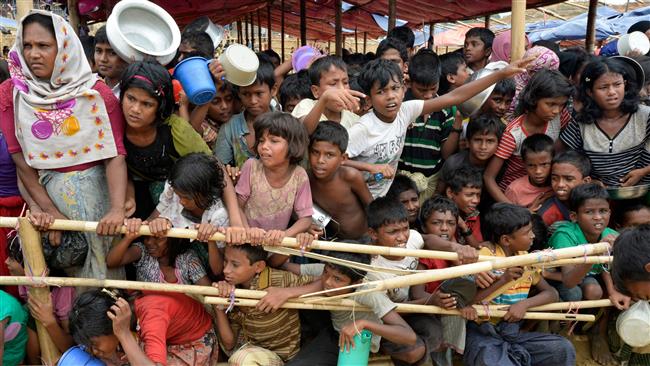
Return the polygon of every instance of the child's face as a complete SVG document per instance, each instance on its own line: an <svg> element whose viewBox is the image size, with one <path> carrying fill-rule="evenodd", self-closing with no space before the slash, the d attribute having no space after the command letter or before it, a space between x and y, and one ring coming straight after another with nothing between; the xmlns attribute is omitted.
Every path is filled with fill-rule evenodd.
<svg viewBox="0 0 650 366"><path fill-rule="evenodd" d="M468 145L469 151L477 160L482 161L486 161L490 159L495 153L499 142L496 134L490 132L486 134L476 133L468 140Z"/></svg>
<svg viewBox="0 0 650 366"><path fill-rule="evenodd" d="M485 44L479 37L473 36L471 37L466 37L464 44L464 55L466 63L470 65L474 63L483 61L489 57L491 50L485 48Z"/></svg>
<svg viewBox="0 0 650 366"><path fill-rule="evenodd" d="M513 99L514 95L508 95L498 94L492 93L483 106L482 105L481 111L484 113L492 113L500 118L504 117Z"/></svg>
<svg viewBox="0 0 650 366"><path fill-rule="evenodd" d="M369 229L369 234L375 245L378 245L388 247L392 247L405 248L409 237L409 224L407 220L402 222L392 223L381 226L377 230Z"/></svg>
<svg viewBox="0 0 650 366"><path fill-rule="evenodd" d="M408 190L399 194L399 201L404 205L407 210L408 214L408 221L412 224L416 222L419 214L420 206L419 198L417 192L413 190Z"/></svg>
<svg viewBox="0 0 650 366"><path fill-rule="evenodd" d="M257 152L262 163L266 168L279 166L288 163L288 151L289 149L287 140L279 136L271 135L268 131L264 131L262 135L258 139L257 148Z"/></svg>
<svg viewBox="0 0 650 366"><path fill-rule="evenodd" d="M222 91L218 91L216 95L211 102L208 111L208 116L213 120L221 124L227 123L231 117L233 113L233 104L234 96L230 90L224 90Z"/></svg>
<svg viewBox="0 0 650 366"><path fill-rule="evenodd" d="M90 342L91 344L89 348L90 353L96 357L104 360L111 359L114 354L115 354L120 343L118 339L114 334L98 336L90 338Z"/></svg>
<svg viewBox="0 0 650 366"><path fill-rule="evenodd" d="M309 158L312 174L318 179L325 179L334 175L344 160L346 160L345 156L341 151L339 147L328 141L314 141L309 148Z"/></svg>
<svg viewBox="0 0 650 366"><path fill-rule="evenodd" d="M635 211L629 211L625 213L623 223L623 227L628 228L650 223L650 208L644 207L639 210Z"/></svg>
<svg viewBox="0 0 650 366"><path fill-rule="evenodd" d="M461 212L465 215L469 215L473 213L477 208L480 202L481 188L473 187L463 187L461 191L457 192L453 192L451 188L447 188L447 196L454 201Z"/></svg>
<svg viewBox="0 0 650 366"><path fill-rule="evenodd" d="M600 236L607 226L609 222L611 213L608 201L607 200L601 199L587 199L578 209L574 216L574 218L585 235L586 238L599 238Z"/></svg>
<svg viewBox="0 0 650 366"><path fill-rule="evenodd" d="M120 79L128 64L119 57L114 51L110 44L106 43L99 43L95 45L94 54L94 61L96 65L98 73L104 77L113 80Z"/></svg>
<svg viewBox="0 0 650 366"><path fill-rule="evenodd" d="M526 171L530 181L533 185L540 186L547 186L547 181L551 171L552 157L550 152L543 151L541 152L530 152L526 154L526 158L524 162Z"/></svg>
<svg viewBox="0 0 650 366"><path fill-rule="evenodd" d="M507 236L506 242L512 252L527 251L532 244L535 236L532 229L532 224L530 223L517 230L513 233Z"/></svg>
<svg viewBox="0 0 650 366"><path fill-rule="evenodd" d="M168 250L167 239L166 237L162 237L146 236L144 240L144 245L147 252L150 256L156 258L160 258L166 255Z"/></svg>
<svg viewBox="0 0 650 366"><path fill-rule="evenodd" d="M375 82L370 92L371 103L375 114L380 120L387 123L391 123L395 120L401 106L405 92L403 83L397 80L392 79L381 89L378 81Z"/></svg>
<svg viewBox="0 0 650 366"><path fill-rule="evenodd" d="M458 87L463 85L466 83L470 76L467 66L467 63L464 62L459 64L455 75L453 75L451 84L453 84L453 87Z"/></svg>
<svg viewBox="0 0 650 366"><path fill-rule="evenodd" d="M130 128L139 129L150 127L156 120L158 107L158 101L145 90L140 88L130 88L126 90L122 99L122 110L127 124Z"/></svg>
<svg viewBox="0 0 650 366"><path fill-rule="evenodd" d="M584 177L578 168L572 164L566 163L556 163L552 165L551 176L551 186L557 198L561 201L566 201L569 199L569 195L572 189L579 185L590 181L590 177Z"/></svg>
<svg viewBox="0 0 650 366"><path fill-rule="evenodd" d="M544 122L548 122L552 120L557 117L565 106L569 98L562 96L557 97L547 98L542 98L538 100L534 112L536 116Z"/></svg>
<svg viewBox="0 0 650 366"><path fill-rule="evenodd" d="M182 192L176 189L173 189L175 195L176 194L177 195L179 199L179 203L187 210L191 212L198 210L199 210L199 208L194 200L191 196L184 192Z"/></svg>
<svg viewBox="0 0 650 366"><path fill-rule="evenodd" d="M292 113L292 112L296 106L300 101L300 98L288 98L288 99L283 106L283 111L288 113Z"/></svg>
<svg viewBox="0 0 650 366"><path fill-rule="evenodd" d="M429 217L428 216L424 224L424 231L428 234L434 234L446 240L454 240L457 227L457 218L453 215L451 211L439 212L441 211L433 211Z"/></svg>
<svg viewBox="0 0 650 366"><path fill-rule="evenodd" d="M624 282L625 287L632 296L633 299L638 301L641 300L650 301L650 281L628 281L630 280ZM645 266L646 271L650 274L650 263L647 263Z"/></svg>
<svg viewBox="0 0 650 366"><path fill-rule="evenodd" d="M239 94L240 99L247 113L253 118L269 111L270 109L270 103L273 96L271 88L266 84L256 83L252 85L244 87L240 87Z"/></svg>
<svg viewBox="0 0 650 366"><path fill-rule="evenodd" d="M396 63L402 71L404 73L408 72L406 65L402 59L400 55L400 52L396 49L389 49L385 51L384 51L380 58L383 59Z"/></svg>
<svg viewBox="0 0 650 366"><path fill-rule="evenodd" d="M265 264L262 260L251 264L244 250L240 250L235 246L227 246L224 255L224 266L223 273L226 281L230 284L235 286L244 284L248 284L250 280L264 269Z"/></svg>
<svg viewBox="0 0 650 366"><path fill-rule="evenodd" d="M323 273L321 279L323 286L323 290L330 290L347 286L353 284L349 276L343 274L339 271L330 265L326 264L324 268ZM334 291L326 293L325 296L335 296L344 294L349 293L353 291L352 289L345 289L338 291Z"/></svg>
<svg viewBox="0 0 650 366"><path fill-rule="evenodd" d="M411 81L410 89L415 99L428 100L433 99L436 95L440 84L436 83L431 85L426 85Z"/></svg>
<svg viewBox="0 0 650 366"><path fill-rule="evenodd" d="M347 71L336 67L333 65L326 71L321 73L321 75L318 86L313 85L311 88L313 94L316 99L319 99L324 92L329 89L349 89L349 79Z"/></svg>
<svg viewBox="0 0 650 366"><path fill-rule="evenodd" d="M597 105L603 110L615 110L619 108L624 99L625 89L625 80L621 74L608 72L596 79L591 89L587 91L588 95L593 98Z"/></svg>

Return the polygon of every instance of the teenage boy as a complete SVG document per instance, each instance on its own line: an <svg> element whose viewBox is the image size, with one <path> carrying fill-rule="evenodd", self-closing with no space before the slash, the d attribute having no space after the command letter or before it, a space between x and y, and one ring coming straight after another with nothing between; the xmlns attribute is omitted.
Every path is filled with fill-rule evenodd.
<svg viewBox="0 0 650 366"><path fill-rule="evenodd" d="M389 188L403 148L407 129L418 116L430 114L463 102L500 79L509 77L522 71L519 67L529 61L524 61L467 84L443 96L427 100L413 100L402 103L404 96L404 85L401 71L395 63L378 58L366 64L359 78L359 83L373 107L372 111L366 114L353 126L349 129L350 141L347 152L349 157L353 159L345 164L370 173L365 179L374 198L387 194ZM376 174L381 173L383 177Z"/></svg>
<svg viewBox="0 0 650 366"><path fill-rule="evenodd" d="M353 112L359 110L359 98L363 98L364 94L350 89L349 84L349 79L346 65L342 59L336 56L325 56L314 61L309 68L309 77L311 85L311 89L314 99L305 98L299 102L291 113L305 125L309 134L313 133L320 121L328 120L338 122L348 129L357 122L360 117Z"/></svg>
<svg viewBox="0 0 650 366"><path fill-rule="evenodd" d="M439 94L442 95L464 84L468 80L470 75L468 71L466 62L462 54L455 52L450 52L440 56L441 72L439 82L440 87L439 90Z"/></svg>
<svg viewBox="0 0 650 366"><path fill-rule="evenodd" d="M336 237L340 239L351 239L358 240L367 233L367 223L365 209L372 199L372 197L359 170L341 165L348 158L345 153L348 143L348 134L346 130L341 124L331 121L324 121L319 124L310 138L309 153L310 168L309 173L310 185L314 204L331 216L333 221L327 228L325 233L329 237Z"/></svg>
<svg viewBox="0 0 650 366"><path fill-rule="evenodd" d="M544 134L533 134L525 139L522 144L521 155L523 160L527 175L513 181L507 188L504 195L513 203L520 206L527 207L535 212L543 202L551 196L553 191L549 181L552 161L554 154L554 143L551 137Z"/></svg>
<svg viewBox="0 0 650 366"><path fill-rule="evenodd" d="M464 48L464 56L470 72L471 73L475 72L485 67L489 62L492 51L492 44L495 37L494 33L487 28L479 27L471 28L465 35Z"/></svg>
<svg viewBox="0 0 650 366"><path fill-rule="evenodd" d="M521 321L528 308L558 301L558 293L540 275L538 271L527 271L520 267L512 267L505 270L490 271L497 278L486 288L478 290L474 303L479 303L501 288L512 283L512 287L490 300L491 304L506 305L508 309L501 322L468 322L467 328L466 347L463 361L465 365L559 365L574 366L576 358L575 350L570 341L560 335L544 333L520 331ZM506 203L496 203L485 216L486 236L489 241L488 245L480 250L480 254L501 257L508 257L526 253L530 247L534 237L531 221L531 213L525 208ZM529 291L534 285L537 290L537 294L529 298Z"/></svg>
<svg viewBox="0 0 650 366"><path fill-rule="evenodd" d="M380 42L376 51L376 57L396 63L402 72L404 80L408 80L408 67L409 55L407 47L402 41L396 38L388 37Z"/></svg>
<svg viewBox="0 0 650 366"><path fill-rule="evenodd" d="M478 207L481 200L482 186L483 185L481 172L477 169L470 166L463 166L452 173L445 192L447 197L451 199L457 206L460 214L458 227L457 238L466 244L478 249L480 248L480 244L483 240L481 229L480 214Z"/></svg>
<svg viewBox="0 0 650 366"><path fill-rule="evenodd" d="M620 228L627 228L636 227L641 225L650 224L650 206L639 200L631 200L625 202L625 205L619 206L617 211L618 217L617 223Z"/></svg>
<svg viewBox="0 0 650 366"><path fill-rule="evenodd" d="M568 207L568 202L572 189L579 185L591 182L590 174L591 166L590 160L584 155L576 151L571 150L558 154L553 160L551 171L551 186L555 195L548 199L542 204L537 213L543 220L548 227L558 221L570 221L570 211Z"/></svg>
<svg viewBox="0 0 650 366"><path fill-rule="evenodd" d="M227 168L232 179L236 180L239 174L239 170L247 159L256 157L256 153L253 149L255 138L253 123L258 116L270 111L270 103L277 90L272 63L265 58L261 58L255 82L248 86L236 88L240 100L244 108L243 112L236 114L221 128L216 141L214 153Z"/></svg>
<svg viewBox="0 0 650 366"><path fill-rule="evenodd" d="M407 49L409 58L412 57L415 52L415 46L414 48L415 39L415 35L413 31L408 26L404 25L405 26L396 26L388 33L387 38L395 38L403 42Z"/></svg>
<svg viewBox="0 0 650 366"><path fill-rule="evenodd" d="M509 121L506 120L506 114L511 104L515 94L516 89L516 85L513 79L507 78L509 79L504 79L497 82L492 92L479 111L479 114L491 113L494 114L500 118L504 125L507 125Z"/></svg>
<svg viewBox="0 0 650 366"><path fill-rule="evenodd" d="M427 187L420 194L420 199L425 200L433 195L438 179L438 173L442 165L443 160L455 152L458 146L459 137L462 132L462 120L455 117L455 108L451 107L423 116L419 116L407 131L403 149L398 166L399 170L407 172L409 175L422 174L427 181ZM410 99L429 100L437 97L438 82L440 78L440 69L438 56L430 50L421 50L411 59L408 72L410 77L410 89L406 94Z"/></svg>
<svg viewBox="0 0 650 366"><path fill-rule="evenodd" d="M408 215L408 219L410 228L417 231L421 232L421 226L419 221L420 207L420 202L418 194L418 188L415 182L406 175L399 174L396 175L390 188L386 196L394 199L398 201L406 208Z"/></svg>
<svg viewBox="0 0 650 366"><path fill-rule="evenodd" d="M106 26L102 26L97 31L95 35L94 58L98 73L104 78L104 82L110 87L114 95L119 99L120 97L120 83L122 75L128 64L116 54L108 40L106 29Z"/></svg>
<svg viewBox="0 0 650 366"><path fill-rule="evenodd" d="M252 365L252 357L264 357L263 365L281 365L297 354L300 348L300 322L297 309L279 308L287 299L322 289L322 285L309 276L297 276L288 272L271 268L266 266L267 253L260 246L244 245L227 246L224 253L224 280L213 284L219 291L219 297L231 298L236 288L255 290L263 290L267 293L254 308L234 308L229 311L224 307L215 307L217 329L219 341L229 357L229 364Z"/></svg>
<svg viewBox="0 0 650 366"><path fill-rule="evenodd" d="M310 84L307 70L287 76L281 84L279 90L279 100L283 111L291 114L300 101L306 98L313 98L313 96L309 85Z"/></svg>

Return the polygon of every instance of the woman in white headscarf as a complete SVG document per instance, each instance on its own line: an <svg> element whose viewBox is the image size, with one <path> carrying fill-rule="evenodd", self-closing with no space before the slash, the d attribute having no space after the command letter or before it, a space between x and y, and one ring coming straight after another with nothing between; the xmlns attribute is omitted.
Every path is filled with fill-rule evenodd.
<svg viewBox="0 0 650 366"><path fill-rule="evenodd" d="M29 194L44 213L36 222L38 229L46 230L54 219L66 219L100 221L97 232L83 234L88 246L87 253L67 271L71 274L82 277L107 278L123 278L123 270L107 270L104 257L110 247L111 235L117 234L125 218L125 201L127 176L124 155L123 137L124 123L119 104L109 88L92 73L80 41L71 26L60 16L45 11L33 11L19 22L15 44L9 54L10 79L0 85L0 124L20 178ZM55 246L61 243L61 233L49 232L49 242Z"/></svg>

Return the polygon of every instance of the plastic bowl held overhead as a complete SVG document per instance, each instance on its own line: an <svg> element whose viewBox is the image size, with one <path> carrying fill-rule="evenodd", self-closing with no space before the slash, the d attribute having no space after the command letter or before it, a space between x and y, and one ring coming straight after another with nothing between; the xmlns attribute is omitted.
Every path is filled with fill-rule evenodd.
<svg viewBox="0 0 650 366"><path fill-rule="evenodd" d="M496 86L493 84L476 95L462 103L458 107L459 111L465 116L471 116L478 112L479 110L487 100ZM484 68L472 74L468 82L471 82L476 80L487 76L498 71L493 69Z"/></svg>
<svg viewBox="0 0 650 366"><path fill-rule="evenodd" d="M123 59L128 62L140 61L149 55L163 65L168 64L175 56L180 43L180 31L174 19L161 7L151 2L144 0L124 0L117 3L107 21L106 28L109 42L116 53Z"/></svg>
<svg viewBox="0 0 650 366"><path fill-rule="evenodd" d="M219 60L225 72L225 78L231 83L240 86L249 86L255 82L259 65L259 60L256 54L252 50L245 46L240 44L231 44L222 54L219 58Z"/></svg>
<svg viewBox="0 0 650 366"><path fill-rule="evenodd" d="M650 51L650 39L643 33L639 31L635 31L624 35L620 37L617 44L617 48L619 55L623 56L627 56L630 51L638 50L642 56L646 54Z"/></svg>

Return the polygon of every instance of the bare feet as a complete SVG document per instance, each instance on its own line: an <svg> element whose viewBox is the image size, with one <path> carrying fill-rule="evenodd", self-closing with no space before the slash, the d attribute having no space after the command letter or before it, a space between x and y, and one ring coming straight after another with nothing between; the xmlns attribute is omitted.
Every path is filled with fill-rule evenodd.
<svg viewBox="0 0 650 366"><path fill-rule="evenodd" d="M606 366L614 366L618 364L614 358L609 350L609 346L606 339L603 335L591 333L589 336L591 348L591 355L594 361L601 365Z"/></svg>

